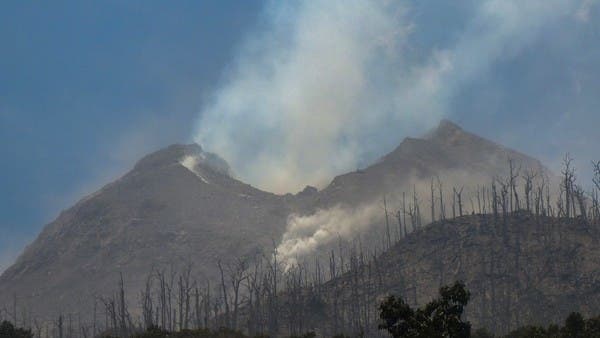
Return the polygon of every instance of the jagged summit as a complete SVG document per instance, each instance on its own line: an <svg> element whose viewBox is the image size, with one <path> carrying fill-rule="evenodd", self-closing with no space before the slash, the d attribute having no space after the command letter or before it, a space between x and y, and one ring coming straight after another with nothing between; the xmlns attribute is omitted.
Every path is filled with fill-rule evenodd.
<svg viewBox="0 0 600 338"><path fill-rule="evenodd" d="M193 163L193 166L200 165L221 174L233 177L231 169L226 161L216 154L204 151L202 147L196 143L190 144L175 144L152 153L139 160L134 167L134 171L139 170L146 170L155 169L183 162L187 158L189 163Z"/></svg>

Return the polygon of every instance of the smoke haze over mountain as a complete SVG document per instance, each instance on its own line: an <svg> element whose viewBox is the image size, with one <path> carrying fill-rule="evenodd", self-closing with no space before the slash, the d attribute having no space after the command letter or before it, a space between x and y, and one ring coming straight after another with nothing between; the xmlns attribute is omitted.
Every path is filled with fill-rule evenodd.
<svg viewBox="0 0 600 338"><path fill-rule="evenodd" d="M510 1L488 0L471 3L472 14L453 40L443 48L433 47L422 51L417 58L409 36L420 28L410 16L410 4L402 2L374 1L370 2L352 1L270 2L264 14L264 25L248 37L221 86L201 113L195 138L198 143L223 156L243 179L261 188L280 193L297 191L307 184L322 186L337 173L352 169L386 150L409 131L422 130L430 127L448 113L448 105L458 91L475 78L482 77L496 61L509 59L559 19L584 20L591 4L588 0L583 2L562 0Z"/></svg>
<svg viewBox="0 0 600 338"><path fill-rule="evenodd" d="M536 157L559 173L564 152L571 152L580 182L591 182L590 159L597 159L600 73L600 7L597 0L501 1L488 0L372 2L343 1L225 1L213 2L123 2L39 4L8 2L0 13L0 35L3 39L0 73L8 80L0 83L0 151L2 155L0 210L0 256L7 266L37 234L65 208L123 174L143 155L169 144L199 141L205 149L225 157L232 165L232 172L248 183L279 192L296 191L308 183L322 187L335 175L364 167L391 150L406 136L418 136L444 116L486 138Z"/></svg>

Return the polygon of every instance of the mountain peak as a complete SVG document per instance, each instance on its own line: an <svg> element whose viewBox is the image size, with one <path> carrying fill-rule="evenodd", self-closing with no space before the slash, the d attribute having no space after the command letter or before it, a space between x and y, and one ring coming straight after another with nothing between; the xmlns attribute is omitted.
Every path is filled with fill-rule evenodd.
<svg viewBox="0 0 600 338"><path fill-rule="evenodd" d="M214 171L228 176L232 176L230 167L227 162L216 154L204 151L201 146L195 143L190 144L174 144L150 154L138 161L133 170L144 170L163 167L176 163L180 163L187 158L193 158L194 165L203 165Z"/></svg>
<svg viewBox="0 0 600 338"><path fill-rule="evenodd" d="M439 124L437 128L437 131L463 131L463 130L460 126L453 122L447 119L442 119Z"/></svg>
<svg viewBox="0 0 600 338"><path fill-rule="evenodd" d="M448 142L448 141L460 139L467 135L471 135L455 123L446 119L442 119L436 128L427 133L424 138L427 140L434 141Z"/></svg>
<svg viewBox="0 0 600 338"><path fill-rule="evenodd" d="M136 170L142 170L152 168L162 167L170 164L179 162L184 157L189 155L193 156L197 156L203 153L202 147L195 143L190 144L174 144L149 154L145 156L137 162L134 168Z"/></svg>

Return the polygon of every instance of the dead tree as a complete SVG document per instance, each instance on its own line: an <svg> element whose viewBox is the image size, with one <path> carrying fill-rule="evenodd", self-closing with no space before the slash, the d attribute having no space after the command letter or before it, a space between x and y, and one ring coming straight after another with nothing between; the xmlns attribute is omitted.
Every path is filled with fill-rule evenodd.
<svg viewBox="0 0 600 338"><path fill-rule="evenodd" d="M41 323L36 319L34 319L34 328L35 326L36 337L42 337L42 328L43 328ZM1 321L1 317L0 315L0 319Z"/></svg>
<svg viewBox="0 0 600 338"><path fill-rule="evenodd" d="M440 220L444 220L446 219L444 203L443 196L443 185L439 177L437 177L438 188L439 192L440 214Z"/></svg>
<svg viewBox="0 0 600 338"><path fill-rule="evenodd" d="M600 207L599 203L600 181L600 161L592 162L594 175L593 178L594 187L592 193L592 206L594 214L594 220L596 221L600 220Z"/></svg>
<svg viewBox="0 0 600 338"><path fill-rule="evenodd" d="M432 223L435 222L435 193L434 180L432 177L431 182L431 187L430 185L431 191L431 221Z"/></svg>
<svg viewBox="0 0 600 338"><path fill-rule="evenodd" d="M415 221L416 226L420 226L422 225L422 221L420 209L419 204L419 199L416 190L416 186L413 186L413 202L415 210L416 222ZM416 230L416 228L412 230Z"/></svg>
<svg viewBox="0 0 600 338"><path fill-rule="evenodd" d="M478 209L478 214L483 214L482 210L481 197L480 193L480 189L479 185L477 185L476 192L477 201Z"/></svg>
<svg viewBox="0 0 600 338"><path fill-rule="evenodd" d="M452 202L452 218L456 218L456 189L457 188L453 187Z"/></svg>
<svg viewBox="0 0 600 338"><path fill-rule="evenodd" d="M502 216L501 231L505 244L508 240L508 217L510 206L510 198L511 194L510 189L510 178L506 182L498 177L497 182L500 186L500 204L502 211Z"/></svg>
<svg viewBox="0 0 600 338"><path fill-rule="evenodd" d="M502 215L505 220L508 216L510 206L509 201L510 196L509 185L501 181L500 180L501 192L501 201L500 201L502 209Z"/></svg>
<svg viewBox="0 0 600 338"><path fill-rule="evenodd" d="M462 217L463 215L462 193L464 187L462 187L458 190L454 188L454 194L455 194L458 206L459 216Z"/></svg>
<svg viewBox="0 0 600 338"><path fill-rule="evenodd" d="M105 308L106 328L113 332L113 333L117 331L118 325L116 304L115 300L114 295L109 298L101 298ZM61 333L62 338L63 326L63 316L59 316L58 326Z"/></svg>
<svg viewBox="0 0 600 338"><path fill-rule="evenodd" d="M277 246L275 242L273 242L273 252L272 259L267 261L269 270L265 279L265 286L267 295L268 311L268 330L270 335L274 335L277 333L279 324L279 301L278 294L279 290L278 283L280 271L279 266Z"/></svg>
<svg viewBox="0 0 600 338"><path fill-rule="evenodd" d="M195 325L194 325L196 329L202 328L202 322L201 318L202 314L201 300L199 288L196 284L194 287L193 293L194 301L194 321Z"/></svg>
<svg viewBox="0 0 600 338"><path fill-rule="evenodd" d="M522 177L524 181L524 193L525 197L526 209L529 212L531 212L532 197L533 183L537 175L535 171L532 169L528 170L526 170L524 175Z"/></svg>
<svg viewBox="0 0 600 338"><path fill-rule="evenodd" d="M225 327L231 327L230 316L230 311L228 291L227 289L224 269L220 259L219 261L218 259L217 264L218 268L220 272L221 288L221 293L223 304L225 308L224 318L225 322Z"/></svg>
<svg viewBox="0 0 600 338"><path fill-rule="evenodd" d="M168 282L165 277L165 272L157 270L156 272L157 278L159 282L159 297L158 302L159 300L160 316L160 326L163 328L167 328L167 323L168 317L167 313L170 312L167 305L167 284Z"/></svg>
<svg viewBox="0 0 600 338"><path fill-rule="evenodd" d="M245 284L248 296L247 306L250 310L248 318L248 330L250 334L260 334L264 333L264 322L265 318L262 314L263 299L264 293L264 285L265 275L263 269L263 259L254 259L254 268L245 280ZM321 280L320 273L320 265L317 264L318 273L317 280ZM318 263L317 258L316 261Z"/></svg>
<svg viewBox="0 0 600 338"><path fill-rule="evenodd" d="M546 207L548 208L547 213L548 211L548 216L550 216L554 217L555 212L551 205L550 185L551 184L547 184L546 187Z"/></svg>
<svg viewBox="0 0 600 338"><path fill-rule="evenodd" d="M600 190L600 161L596 161L598 162L592 162L593 168L594 177L593 178L593 182L596 188L596 189Z"/></svg>
<svg viewBox="0 0 600 338"><path fill-rule="evenodd" d="M62 314L60 314L57 322L58 334L59 338L63 338L64 336L63 322L63 318Z"/></svg>
<svg viewBox="0 0 600 338"><path fill-rule="evenodd" d="M406 234L406 229L405 225L403 230L402 215L400 210L398 210L395 215L397 220L398 226L398 230L401 238L402 237L406 237L407 233Z"/></svg>
<svg viewBox="0 0 600 338"><path fill-rule="evenodd" d="M535 212L536 216L546 216L548 212L548 206L545 205L544 190L545 192L546 178L543 172L539 177L538 183L534 198Z"/></svg>
<svg viewBox="0 0 600 338"><path fill-rule="evenodd" d="M584 189L580 186L574 183L572 193L579 207L579 215L584 222L587 223L587 210L585 193Z"/></svg>
<svg viewBox="0 0 600 338"><path fill-rule="evenodd" d="M140 299L142 309L142 313L143 327L146 329L153 326L154 324L153 304L152 297L152 290L153 274L149 274L146 279L145 285L145 289L141 292ZM93 331L95 336L95 328Z"/></svg>
<svg viewBox="0 0 600 338"><path fill-rule="evenodd" d="M496 221L498 217L498 196L497 192L496 181L492 182L492 206L494 218Z"/></svg>
<svg viewBox="0 0 600 338"><path fill-rule="evenodd" d="M573 191L574 174L574 170L572 167L572 159L567 152L563 160L563 168L561 172L562 176L562 189L564 193L564 214L568 219L572 215L571 211L572 207L573 196L572 189Z"/></svg>
<svg viewBox="0 0 600 338"><path fill-rule="evenodd" d="M178 279L178 290L177 299L179 311L179 329L188 329L189 322L190 304L190 293L193 287L191 281L191 274L192 268L191 264L187 264L184 268Z"/></svg>
<svg viewBox="0 0 600 338"><path fill-rule="evenodd" d="M94 297L93 307L92 316L92 337L96 337L97 333L97 297Z"/></svg>
<svg viewBox="0 0 600 338"><path fill-rule="evenodd" d="M387 206L387 202L386 197L384 194L383 203L385 217L386 233L387 244L387 248L388 250L391 246L391 233L389 221L389 216Z"/></svg>
<svg viewBox="0 0 600 338"><path fill-rule="evenodd" d="M120 273L118 298L119 302L119 331L122 337L128 337L129 333L130 321L128 310L126 305L125 296L124 284L123 277L122 273Z"/></svg>
<svg viewBox="0 0 600 338"><path fill-rule="evenodd" d="M402 204L403 220L404 228L404 232L405 238L407 235L407 231L406 214L407 216L406 207L406 196L405 192L403 192Z"/></svg>
<svg viewBox="0 0 600 338"><path fill-rule="evenodd" d="M241 284L247 279L246 269L248 268L246 260L238 258L235 264L229 268L229 274L233 295L233 312L232 316L231 327L233 330L237 330L238 326L238 314L240 302L239 293Z"/></svg>
<svg viewBox="0 0 600 338"><path fill-rule="evenodd" d="M519 177L520 167L516 168L513 160L509 158L509 178L508 183L510 191L509 190L510 196L510 211L513 212L520 209L519 197L517 190L517 178Z"/></svg>
<svg viewBox="0 0 600 338"><path fill-rule="evenodd" d="M600 218L600 212L599 201L598 190L594 188L591 193L592 206L591 207L591 218L594 223L598 221Z"/></svg>
<svg viewBox="0 0 600 338"><path fill-rule="evenodd" d="M204 328L207 329L209 328L209 322L211 307L210 281L208 279L206 282L206 286L203 297L204 313Z"/></svg>

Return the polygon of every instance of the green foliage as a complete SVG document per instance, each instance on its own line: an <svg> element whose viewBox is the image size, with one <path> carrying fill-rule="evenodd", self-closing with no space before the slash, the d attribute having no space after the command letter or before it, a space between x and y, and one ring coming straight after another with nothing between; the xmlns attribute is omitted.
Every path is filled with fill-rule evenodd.
<svg viewBox="0 0 600 338"><path fill-rule="evenodd" d="M563 336L572 338L589 337L586 334L586 326L585 321L583 317L580 313L576 313L574 312L569 315L566 320L564 328L562 330Z"/></svg>
<svg viewBox="0 0 600 338"><path fill-rule="evenodd" d="M600 317L591 318L586 320L580 313L571 313L566 319L563 328L556 325L551 325L547 328L539 326L527 326L521 327L509 333L505 338L584 338L582 337L600 338Z"/></svg>
<svg viewBox="0 0 600 338"><path fill-rule="evenodd" d="M11 323L7 321L3 321L0 325L0 338L32 338L33 336L32 332L30 330L26 330L22 328L17 328Z"/></svg>
<svg viewBox="0 0 600 338"><path fill-rule="evenodd" d="M393 296L388 297L380 306L380 317L383 323L379 325L380 329L387 330L394 338L401 337L427 338L444 337L470 337L470 323L461 321L461 316L467 303L468 303L470 296L463 283L458 282L451 286L445 286L440 289L440 297L429 303L420 309L414 310L400 298Z"/></svg>

